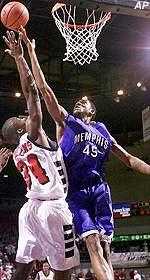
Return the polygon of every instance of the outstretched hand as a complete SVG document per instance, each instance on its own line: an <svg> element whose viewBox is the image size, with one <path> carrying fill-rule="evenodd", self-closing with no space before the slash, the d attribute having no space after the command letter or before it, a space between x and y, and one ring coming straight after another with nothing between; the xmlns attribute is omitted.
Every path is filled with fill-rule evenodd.
<svg viewBox="0 0 150 280"><path fill-rule="evenodd" d="M20 34L21 32L22 39L27 47L29 52L30 52L35 49L35 40L34 39L30 40L27 35L25 28L23 28L22 25L19 29Z"/></svg>
<svg viewBox="0 0 150 280"><path fill-rule="evenodd" d="M16 59L20 57L23 57L24 54L22 45L21 41L22 39L22 35L19 31L19 35L18 40L17 40L14 32L12 31L7 31L6 34L6 36L3 36L3 38L5 42L8 47L9 48L4 51L8 53L8 54Z"/></svg>
<svg viewBox="0 0 150 280"><path fill-rule="evenodd" d="M11 150L10 150L6 148L2 148L1 150L0 148L0 172L7 164L9 159L12 154Z"/></svg>

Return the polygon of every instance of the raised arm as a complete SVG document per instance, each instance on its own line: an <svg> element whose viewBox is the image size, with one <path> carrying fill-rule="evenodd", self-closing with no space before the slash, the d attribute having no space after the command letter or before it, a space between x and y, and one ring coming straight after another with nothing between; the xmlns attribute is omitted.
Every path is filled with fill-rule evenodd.
<svg viewBox="0 0 150 280"><path fill-rule="evenodd" d="M32 74L25 59L21 42L21 32L17 41L13 31L7 31L7 36L4 36L3 38L9 49L6 49L6 53L7 51L15 60L19 74L23 93L26 100L29 117L28 132L30 137L35 141L38 137L39 130L42 128L42 114L40 101L36 84Z"/></svg>
<svg viewBox="0 0 150 280"><path fill-rule="evenodd" d="M47 109L49 113L53 119L57 124L58 125L62 127L64 126L65 117L67 113L64 108L59 105L55 95L51 88L50 87L47 83L45 79L44 75L41 69L36 55L35 48L35 42L33 39L31 42L27 36L25 29L21 27L20 32L21 30L22 36L22 37L27 47L31 62L32 66L32 70L38 87L43 96L44 100L46 104Z"/></svg>
<svg viewBox="0 0 150 280"><path fill-rule="evenodd" d="M150 175L150 165L149 165L142 160L141 160L137 157L136 157L129 153L122 147L115 142L114 140L112 148L112 153L127 166L141 173L145 174Z"/></svg>

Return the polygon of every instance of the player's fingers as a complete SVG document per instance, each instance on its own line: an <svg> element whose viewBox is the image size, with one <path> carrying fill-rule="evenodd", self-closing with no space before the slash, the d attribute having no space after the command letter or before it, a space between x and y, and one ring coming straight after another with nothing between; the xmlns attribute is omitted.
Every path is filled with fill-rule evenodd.
<svg viewBox="0 0 150 280"><path fill-rule="evenodd" d="M26 31L25 28L23 28L22 24L19 29L22 33L26 35Z"/></svg>
<svg viewBox="0 0 150 280"><path fill-rule="evenodd" d="M4 157L6 160L9 156L10 158L10 155L13 153L11 151L7 149L4 153Z"/></svg>
<svg viewBox="0 0 150 280"><path fill-rule="evenodd" d="M21 32L19 32L18 45L21 46L22 45L21 40L22 42L22 36Z"/></svg>
<svg viewBox="0 0 150 280"><path fill-rule="evenodd" d="M35 46L35 39L32 39L32 44L34 48Z"/></svg>
<svg viewBox="0 0 150 280"><path fill-rule="evenodd" d="M12 156L12 152L10 152L7 154L8 158L8 159Z"/></svg>
<svg viewBox="0 0 150 280"><path fill-rule="evenodd" d="M24 29L22 25L19 30L21 31L22 35L24 41L27 42L27 40L29 40L27 36L25 28Z"/></svg>
<svg viewBox="0 0 150 280"><path fill-rule="evenodd" d="M3 149L3 152L11 151L7 148L5 147L1 149Z"/></svg>
<svg viewBox="0 0 150 280"><path fill-rule="evenodd" d="M0 156L1 154L4 158L7 157L12 154L12 151L8 149L5 147L3 148L1 148L0 152Z"/></svg>
<svg viewBox="0 0 150 280"><path fill-rule="evenodd" d="M7 54L11 55L11 50L9 49L5 49L5 53L9 53Z"/></svg>
<svg viewBox="0 0 150 280"><path fill-rule="evenodd" d="M15 33L12 31L10 31L11 37L11 39L13 43L18 42L16 40Z"/></svg>
<svg viewBox="0 0 150 280"><path fill-rule="evenodd" d="M3 36L3 38L8 47L10 46L10 43L6 36Z"/></svg>
<svg viewBox="0 0 150 280"><path fill-rule="evenodd" d="M11 150L5 147L4 149L3 147L3 154L4 156L7 155L11 154L13 152Z"/></svg>
<svg viewBox="0 0 150 280"><path fill-rule="evenodd" d="M6 31L7 37L10 42L11 42L11 35L10 31Z"/></svg>
<svg viewBox="0 0 150 280"><path fill-rule="evenodd" d="M21 32L23 36L25 36L25 32L23 27L21 26L20 25L19 32Z"/></svg>
<svg viewBox="0 0 150 280"><path fill-rule="evenodd" d="M5 148L1 148L0 151L0 155L4 153L3 152Z"/></svg>

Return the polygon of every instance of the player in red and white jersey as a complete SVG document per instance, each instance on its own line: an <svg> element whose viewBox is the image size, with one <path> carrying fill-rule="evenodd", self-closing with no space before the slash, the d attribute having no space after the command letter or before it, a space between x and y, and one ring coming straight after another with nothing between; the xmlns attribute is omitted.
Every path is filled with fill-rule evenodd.
<svg viewBox="0 0 150 280"><path fill-rule="evenodd" d="M27 186L27 192L26 196L31 199L52 200L63 198L66 198L67 190L67 177L61 149L50 140L50 147L42 147L38 144L36 142L32 142L29 138L26 132L20 139L19 145L15 150L13 154L13 158L16 166L23 176Z"/></svg>
<svg viewBox="0 0 150 280"><path fill-rule="evenodd" d="M65 200L67 188L67 180L66 173L62 159L62 154L60 148L56 147L50 139L46 135L42 127L42 117L41 106L37 88L32 74L24 58L20 33L18 42L13 31L7 31L7 35L4 39L9 49L7 51L15 60L19 72L22 89L27 103L29 118L24 118L12 117L6 120L2 128L2 133L5 140L18 145L13 154L14 162L26 181L28 202L21 208L19 215L19 236L17 253L16 258L17 265L15 274L12 280L26 280L32 268L33 260L43 260L47 257L53 270L55 271L55 280L69 280L69 269L79 264L79 254L75 244L72 222L72 215Z"/></svg>

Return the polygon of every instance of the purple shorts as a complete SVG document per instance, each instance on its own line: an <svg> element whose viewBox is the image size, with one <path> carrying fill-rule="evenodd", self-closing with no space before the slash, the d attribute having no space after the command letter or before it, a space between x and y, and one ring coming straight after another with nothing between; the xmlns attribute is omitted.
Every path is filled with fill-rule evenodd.
<svg viewBox="0 0 150 280"><path fill-rule="evenodd" d="M84 238L93 233L99 233L101 240L110 242L113 235L114 227L113 218L112 205L112 201L110 192L110 188L106 182L101 183L91 187L84 188L79 191L72 193L69 197L69 201L68 201L70 209L73 215L74 224L76 233L78 238Z"/></svg>

